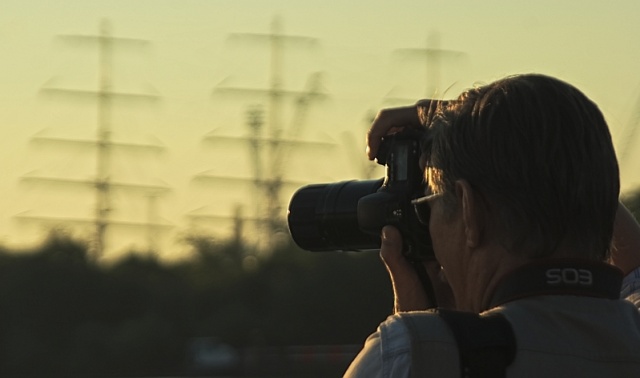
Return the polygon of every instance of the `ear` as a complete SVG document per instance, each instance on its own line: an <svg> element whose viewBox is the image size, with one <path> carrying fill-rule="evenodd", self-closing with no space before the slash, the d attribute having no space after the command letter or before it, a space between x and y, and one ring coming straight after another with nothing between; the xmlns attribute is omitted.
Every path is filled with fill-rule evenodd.
<svg viewBox="0 0 640 378"><path fill-rule="evenodd" d="M455 182L456 194L461 208L463 224L464 223L466 242L467 247L472 248L478 247L482 242L484 230L484 208L480 198L476 192L466 180L460 179Z"/></svg>

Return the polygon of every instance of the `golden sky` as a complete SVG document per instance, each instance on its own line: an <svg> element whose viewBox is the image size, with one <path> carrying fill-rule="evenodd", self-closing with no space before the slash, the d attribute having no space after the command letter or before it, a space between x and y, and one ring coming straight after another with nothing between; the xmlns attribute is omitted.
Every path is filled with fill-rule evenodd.
<svg viewBox="0 0 640 378"><path fill-rule="evenodd" d="M113 180L161 186L167 189L151 203L152 198L114 194L114 205L123 221L153 220L166 226L163 239L171 239L188 225L189 213L231 215L236 202L245 204L244 214L250 214L258 201L247 182L222 180L207 184L194 178L200 173L250 179L254 173L247 143L206 137L247 136L247 111L256 106L268 107L265 95L236 95L224 92L224 88L268 89L272 75L270 44L246 34L269 34L276 16L282 21L282 34L312 38L312 44L293 39L283 44L280 68L283 89L302 92L309 79L317 76L326 98L310 102L298 120L295 107L287 102L280 115L283 130L306 140L334 144L328 151L316 146L292 151L283 170L287 179L297 182L327 182L362 177L363 137L369 116L381 107L413 102L437 88L439 97L452 97L466 88L514 73L537 72L556 76L577 86L600 105L611 127L621 163L624 189L640 187L637 165L640 136L632 133L633 119L640 114L640 79L636 71L640 60L640 3L634 0L604 1L511 0L455 1L216 0L3 0L0 10L0 164L3 174L0 178L0 240L9 244L38 242L43 228L29 224L18 215L87 218L93 217L92 196L87 188L32 182L27 179L35 175L61 178L90 179L95 173L95 156L90 146L71 143L48 143L46 138L95 139L98 121L96 99L81 96L47 95L47 87L97 91L100 74L97 43L78 43L77 36L97 36L101 20L109 20L113 37L142 40L143 44L115 44L109 65L114 91L156 96L154 101L113 100L110 123L115 141L156 146L147 150L112 150ZM130 247L145 249L150 241L142 228L124 234L111 253ZM428 67L426 59L405 52L428 47L446 50L437 66ZM229 221L213 226L214 233L229 234ZM283 193L285 203L292 189ZM168 246L165 255L175 250Z"/></svg>

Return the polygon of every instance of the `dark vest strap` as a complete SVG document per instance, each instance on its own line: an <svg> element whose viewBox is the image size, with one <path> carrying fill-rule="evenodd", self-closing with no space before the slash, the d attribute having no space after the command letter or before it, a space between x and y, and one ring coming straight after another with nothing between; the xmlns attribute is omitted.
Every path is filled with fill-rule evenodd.
<svg viewBox="0 0 640 378"><path fill-rule="evenodd" d="M446 322L453 333L458 346L460 361L461 377L466 378L505 377L506 369L514 360L516 351L516 341L511 326L504 316L498 313L481 316L471 313L443 310L439 310L438 314ZM411 378L423 377L429 368L422 357L426 352L422 340L429 340L430 336L419 320L409 316L404 318L412 336L412 355Z"/></svg>

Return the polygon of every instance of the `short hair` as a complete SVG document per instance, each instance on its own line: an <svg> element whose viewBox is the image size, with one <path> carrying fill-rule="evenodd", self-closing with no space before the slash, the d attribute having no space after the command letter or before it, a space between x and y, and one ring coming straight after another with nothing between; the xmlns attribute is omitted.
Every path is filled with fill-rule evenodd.
<svg viewBox="0 0 640 378"><path fill-rule="evenodd" d="M497 216L495 220L502 244L512 253L519 253L530 258L551 257L560 246L569 246L577 251L580 257L602 260L608 256L619 193L619 171L611 136L605 120L597 105L576 88L555 78L537 74L529 74L508 77L490 84L466 91L455 100L441 103L429 127L433 135L429 153L427 171L432 190L443 192L452 201L456 179L465 179L479 192Z"/></svg>

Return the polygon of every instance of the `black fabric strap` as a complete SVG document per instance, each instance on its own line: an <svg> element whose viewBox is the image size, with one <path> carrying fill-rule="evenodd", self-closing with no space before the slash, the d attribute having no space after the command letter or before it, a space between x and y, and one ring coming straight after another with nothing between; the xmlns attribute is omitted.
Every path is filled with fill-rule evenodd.
<svg viewBox="0 0 640 378"><path fill-rule="evenodd" d="M498 285L493 294L488 308L492 308L508 302L521 298L542 295L574 295L613 299L619 299L623 275L618 268L608 264L583 260L568 260L549 260L532 263L518 269L506 276Z"/></svg>
<svg viewBox="0 0 640 378"><path fill-rule="evenodd" d="M440 310L439 315L449 326L452 331L457 342L460 356L461 378L474 378L505 377L507 367L513 362L516 352L516 340L510 324L504 316L498 313L482 316L472 313Z"/></svg>
<svg viewBox="0 0 640 378"><path fill-rule="evenodd" d="M438 315L447 323L453 334L459 350L460 368L461 378L496 378L505 376L507 367L513 362L516 352L516 340L510 324L503 315L498 313L482 316L472 313L444 310L438 310ZM430 341L430 336L427 330L423 327L419 317L410 317L402 317L408 325L412 339L412 355L411 374L412 378L424 377L431 367L427 365L423 357L427 352L422 341Z"/></svg>

